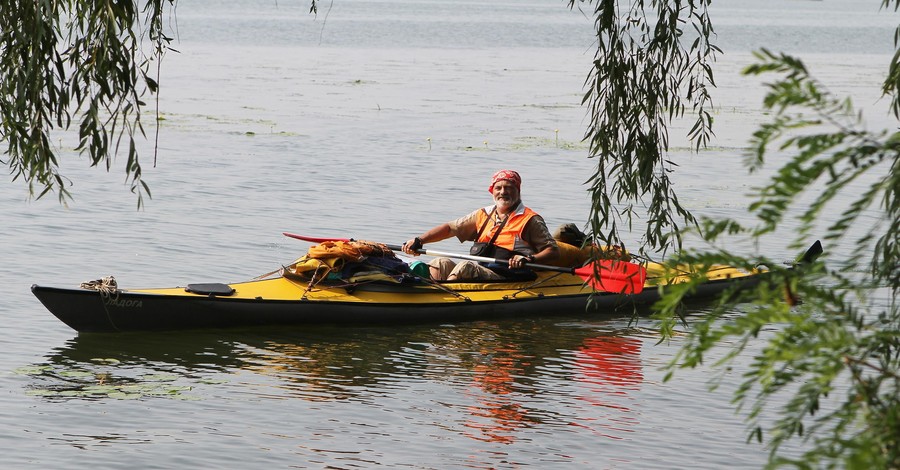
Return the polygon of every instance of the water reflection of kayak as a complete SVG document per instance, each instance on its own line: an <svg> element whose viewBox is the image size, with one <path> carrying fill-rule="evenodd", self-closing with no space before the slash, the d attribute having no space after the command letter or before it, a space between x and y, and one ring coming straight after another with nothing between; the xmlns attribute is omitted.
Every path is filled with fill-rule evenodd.
<svg viewBox="0 0 900 470"><path fill-rule="evenodd" d="M132 385L142 377L170 376L174 385L201 386L208 380L228 380L235 375L251 373L278 388L279 394L313 401L346 399L361 394L369 394L424 380L469 382L474 378L507 376L506 371L516 371L508 378L519 385L510 385L517 390L533 389L536 377L543 376L552 381L567 381L589 369L594 376L605 375L603 364L583 364L578 351L586 344L618 343L620 335L632 332L621 328L628 324L630 316L598 323L559 323L557 319L539 319L532 321L473 322L460 325L340 328L318 326L289 331L276 327L264 327L245 330L213 330L109 335L103 334L81 334L49 352L44 361L27 367L33 377L30 388L54 391L75 391L95 386L100 381L109 386ZM506 388L485 386L485 399L505 394ZM640 370L640 355L626 355L633 366ZM95 395L71 394L69 398ZM76 371L84 377L72 377Z"/></svg>

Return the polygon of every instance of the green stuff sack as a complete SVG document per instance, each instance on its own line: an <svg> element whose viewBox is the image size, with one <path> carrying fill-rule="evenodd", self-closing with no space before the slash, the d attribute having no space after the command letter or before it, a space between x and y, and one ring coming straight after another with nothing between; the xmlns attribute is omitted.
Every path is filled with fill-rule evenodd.
<svg viewBox="0 0 900 470"><path fill-rule="evenodd" d="M409 266L411 273L418 277L425 279L431 279L429 266L425 263L420 261L412 261Z"/></svg>

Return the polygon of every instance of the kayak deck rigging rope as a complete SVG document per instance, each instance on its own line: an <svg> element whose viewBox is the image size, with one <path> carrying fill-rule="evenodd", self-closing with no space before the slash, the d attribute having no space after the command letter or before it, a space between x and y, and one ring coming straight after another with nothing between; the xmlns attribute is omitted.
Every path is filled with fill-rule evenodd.
<svg viewBox="0 0 900 470"><path fill-rule="evenodd" d="M511 294L504 296L504 299L508 299L510 298L515 299L518 294L525 292L558 277L564 273L556 273L551 275L544 278L540 278L531 284L527 286L521 288L515 292ZM543 294L539 292L538 297L543 296Z"/></svg>
<svg viewBox="0 0 900 470"><path fill-rule="evenodd" d="M96 290L105 298L111 297L114 294L118 294L117 282L113 276L109 276L99 279L80 283L80 288L90 290Z"/></svg>

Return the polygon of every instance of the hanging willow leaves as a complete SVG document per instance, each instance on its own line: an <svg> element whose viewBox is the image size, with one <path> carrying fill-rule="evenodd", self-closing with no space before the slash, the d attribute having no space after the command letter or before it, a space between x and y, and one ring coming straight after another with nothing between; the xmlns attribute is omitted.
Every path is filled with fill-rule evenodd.
<svg viewBox="0 0 900 470"><path fill-rule="evenodd" d="M125 175L131 191L137 195L139 209L150 192L143 179L137 139L146 139L142 118L151 96L160 89L159 65L173 40L165 32L166 19L174 14L176 0L148 0L144 2L129 0L106 1L80 0L40 1L0 0L0 141L6 144L0 162L8 166L12 179L25 181L33 198L56 192L62 204L71 197L64 177L59 170L60 156L65 153L58 145L57 134L71 128L77 128L76 150L89 156L91 166L110 168L114 157L121 153L126 154ZM316 13L316 0L311 0L311 12Z"/></svg>
<svg viewBox="0 0 900 470"><path fill-rule="evenodd" d="M9 166L13 180L22 179L27 183L31 195L39 197L55 191L63 203L69 196L65 179L58 171L61 149L54 147L54 131L68 129L75 124L78 130L77 150L89 156L92 166L104 166L109 170L112 158L124 143L128 158L126 169L127 181L138 196L138 207L149 190L142 180L141 164L136 151L135 138L144 138L142 110L147 106L142 97L157 90L158 78L153 78L155 64L162 58L171 39L163 33L163 14L165 4L174 5L170 0L149 0L140 11L136 2L90 2L86 1L26 2L3 0L0 7L0 136L7 145L2 162Z"/></svg>
<svg viewBox="0 0 900 470"><path fill-rule="evenodd" d="M597 162L596 172L587 180L592 194L591 225L593 234L607 244L621 244L620 224L624 223L630 229L637 218L646 225L640 250L661 250L682 245L681 224L694 225L695 219L680 203L669 176L677 165L666 157L669 144L668 126L673 120L683 118L688 107L696 114L696 120L688 136L698 150L706 145L712 134L711 100L708 88L715 85L711 65L720 50L709 41L714 32L708 12L709 1L672 2L659 0L623 2L611 0L569 0L570 9L584 3L593 7L598 46L591 71L585 83L587 90L582 101L588 106L591 119L586 135L592 156ZM690 31L682 30L685 25L690 25Z"/></svg>
<svg viewBox="0 0 900 470"><path fill-rule="evenodd" d="M729 366L732 359L750 353L734 397L749 422L748 438L768 445L771 466L867 468L900 468L900 258L900 134L894 130L869 131L850 101L832 95L796 57L762 50L745 74L779 74L762 103L772 119L754 132L746 162L749 173L764 170L772 153L780 163L769 182L760 188L749 208L758 222L752 227L730 219L694 219L679 203L667 175L676 165L666 159L669 123L685 114L689 102L698 117L689 135L699 150L712 135L708 86L714 86L711 64L718 49L708 42L713 29L707 13L708 2L570 0L569 5L593 4L598 47L584 97L591 119L586 136L598 167L588 180L593 197L591 231L606 243L619 243L620 224L646 223L643 243L654 250L680 246L683 229L695 229L712 245L724 235L741 235L757 240L774 236L789 221L792 225L789 246L800 247L820 235L829 247L828 265L808 258L802 264L784 265L780 260L735 254L725 251L679 250L666 262L669 267L726 264L749 270L764 265L769 271L752 290L728 291L701 317L692 319L686 342L669 367L669 377L679 368L700 366L713 349L725 347L713 385L735 378ZM684 298L705 280L702 275L688 284L671 287L655 306L664 338L674 336ZM900 119L900 27L895 34L895 50L883 87L893 114ZM782 444L798 437L806 442L798 459L781 454ZM900 0L883 0L881 7L899 10ZM694 38L689 48L681 46L686 37ZM679 27L690 24L693 29L685 33ZM768 409L775 403L783 403L777 410Z"/></svg>

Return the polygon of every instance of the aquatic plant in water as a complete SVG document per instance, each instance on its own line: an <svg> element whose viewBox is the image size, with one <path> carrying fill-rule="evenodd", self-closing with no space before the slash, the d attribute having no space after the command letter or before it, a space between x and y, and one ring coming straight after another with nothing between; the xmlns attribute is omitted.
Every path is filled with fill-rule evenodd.
<svg viewBox="0 0 900 470"><path fill-rule="evenodd" d="M184 393L194 389L190 386L175 383L181 378L178 374L164 373L150 373L132 377L117 374L113 371L92 370L82 365L73 366L55 365L32 365L18 368L14 373L32 377L48 383L44 385L33 385L25 393L30 396L65 399L76 398L99 399L108 398L122 400L139 399L155 397L189 400L197 400L198 396ZM94 358L91 362L101 366L116 366L121 362L115 359Z"/></svg>

